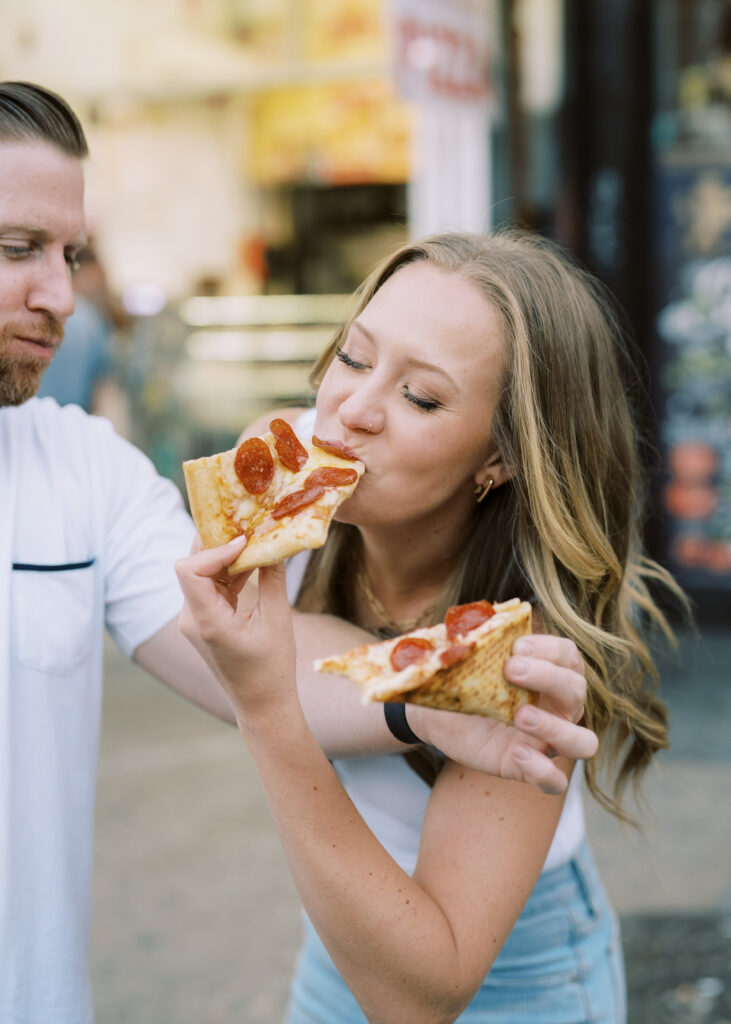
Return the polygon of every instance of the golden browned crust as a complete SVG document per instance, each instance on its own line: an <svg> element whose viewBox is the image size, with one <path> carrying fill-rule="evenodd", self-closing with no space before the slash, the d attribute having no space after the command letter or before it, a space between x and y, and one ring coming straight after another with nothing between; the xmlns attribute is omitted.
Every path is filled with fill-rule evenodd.
<svg viewBox="0 0 731 1024"><path fill-rule="evenodd" d="M233 453L229 452L184 462L183 466L184 477L192 516L205 548L215 547L234 539L241 532L231 518L226 516L221 498L221 464L224 457Z"/></svg>
<svg viewBox="0 0 731 1024"><path fill-rule="evenodd" d="M476 638L475 646L462 660L447 668L439 668L438 652L450 646L443 625L415 631L414 635L434 639L437 656L415 664L400 672L392 671L389 654L400 638L373 645L364 645L343 654L339 654L314 663L317 670L346 676L357 685L366 701L410 702L435 708L492 717L509 724L520 706L538 701L538 694L510 683L503 675L503 666L510 655L515 639L530 632L532 611L530 603L515 601L496 606L496 615Z"/></svg>
<svg viewBox="0 0 731 1024"><path fill-rule="evenodd" d="M476 648L463 660L450 667L436 672L433 677L408 694L377 698L383 700L404 701L444 710L458 711L496 718L508 724L512 723L517 709L527 703L535 704L539 698L537 693L515 685L506 680L502 670L518 637L529 633L531 618L530 605L524 604L513 617L478 641Z"/></svg>

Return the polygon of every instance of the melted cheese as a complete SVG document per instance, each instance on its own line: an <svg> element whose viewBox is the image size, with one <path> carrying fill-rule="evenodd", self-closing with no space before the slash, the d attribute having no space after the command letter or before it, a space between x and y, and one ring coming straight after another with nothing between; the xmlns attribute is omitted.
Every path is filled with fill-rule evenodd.
<svg viewBox="0 0 731 1024"><path fill-rule="evenodd" d="M425 627L377 644L365 645L347 654L347 675L363 688L363 699L369 701L377 698L380 693L392 691L394 678L398 677L399 688L405 691L415 688L442 668L441 656L455 641L449 640L444 622L431 627ZM416 637L430 640L434 646L421 659L396 672L391 665L390 656L393 649L405 637ZM468 646L504 624L521 603L517 598L506 602L494 604L495 614L466 634L461 635L455 640ZM330 659L322 659L314 664L318 671L340 671L337 667L344 660L337 657Z"/></svg>

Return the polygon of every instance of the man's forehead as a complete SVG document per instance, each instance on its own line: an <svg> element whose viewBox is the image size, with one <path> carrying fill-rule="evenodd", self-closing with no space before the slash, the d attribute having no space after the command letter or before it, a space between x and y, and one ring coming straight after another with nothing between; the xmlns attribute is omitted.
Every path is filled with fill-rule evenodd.
<svg viewBox="0 0 731 1024"><path fill-rule="evenodd" d="M85 230L83 200L83 170L81 161L44 142L7 140L0 139L0 225L23 227L27 233L32 232L42 241L63 235L68 244L84 240Z"/></svg>

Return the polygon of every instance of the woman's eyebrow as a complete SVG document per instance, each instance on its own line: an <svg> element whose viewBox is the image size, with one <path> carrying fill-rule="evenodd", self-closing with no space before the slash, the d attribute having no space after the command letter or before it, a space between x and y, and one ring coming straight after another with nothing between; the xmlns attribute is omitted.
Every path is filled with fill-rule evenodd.
<svg viewBox="0 0 731 1024"><path fill-rule="evenodd" d="M415 357L408 357L406 361L408 366L426 371L439 376L451 387L458 390L457 384L448 372L437 365L433 363L421 360ZM372 332L357 319L352 322L351 327L357 327L360 332L370 341L375 344L376 339Z"/></svg>

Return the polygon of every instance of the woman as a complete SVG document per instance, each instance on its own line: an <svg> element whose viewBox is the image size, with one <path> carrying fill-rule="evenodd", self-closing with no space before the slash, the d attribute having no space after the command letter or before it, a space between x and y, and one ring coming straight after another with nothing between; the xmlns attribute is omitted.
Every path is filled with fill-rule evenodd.
<svg viewBox="0 0 731 1024"><path fill-rule="evenodd" d="M653 665L638 630L645 620L668 628L647 589L650 578L677 590L665 572L642 556L639 541L639 469L622 373L619 329L598 287L546 241L508 232L497 236L442 235L402 249L376 269L361 289L353 312L315 368L316 412L287 411L299 430L343 441L363 459L367 471L321 551L292 559L287 575L299 608L343 617L376 635L391 635L440 620L449 604L519 596L534 603L536 636L518 642L505 673L518 682L537 648L553 663L554 680L539 702L557 724L584 689L582 654L587 678L585 724L602 737L602 762L615 776L614 792L604 791L596 764L586 763L587 786L600 801L622 816L621 792L666 742L665 710L653 692ZM213 581L235 554L224 549L196 554L178 566L187 601L181 626L213 668L236 709L238 724L256 762L308 919L288 1019L290 1024L451 1021L510 1024L625 1020L618 932L586 847L580 792L582 771L560 757L553 769L573 777L566 793L555 796L505 778L490 778L438 757L357 759L330 766L306 727L294 686L294 650L281 570L261 571L259 603L251 612ZM506 754L515 755L516 731L497 725ZM407 723L416 729L417 709L409 706ZM553 778L543 789L560 791Z"/></svg>

